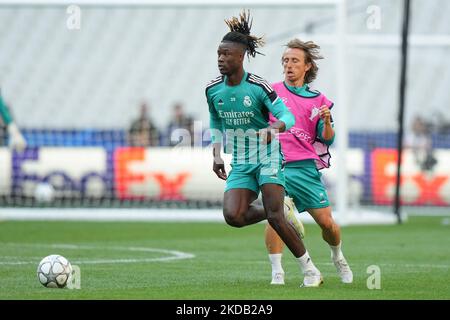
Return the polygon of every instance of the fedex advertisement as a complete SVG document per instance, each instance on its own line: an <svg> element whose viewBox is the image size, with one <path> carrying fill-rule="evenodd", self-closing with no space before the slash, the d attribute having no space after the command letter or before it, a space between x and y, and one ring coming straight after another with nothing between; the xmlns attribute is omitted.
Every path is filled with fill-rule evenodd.
<svg viewBox="0 0 450 320"><path fill-rule="evenodd" d="M13 195L32 196L37 184L41 182L49 182L54 188L58 198L114 198L133 201L146 199L165 200L222 200L225 182L217 178L212 169L212 152L210 148L153 148L125 147L113 149L107 149L100 147L64 147L44 148L30 148L22 153L12 152L6 148L0 148L0 196ZM395 191L396 168L397 154L396 150L379 148L368 150L353 148L347 152L346 163L349 176L348 183L349 202L379 205L392 205ZM432 171L424 172L416 162L412 151L405 150L402 157L401 200L403 204L414 205L450 206L450 149L436 149L435 156L437 162ZM331 199L335 198L338 172L336 152L332 152L331 168L321 171ZM229 155L224 154L224 160L227 165L230 161ZM226 165L227 173L231 168Z"/></svg>
<svg viewBox="0 0 450 320"><path fill-rule="evenodd" d="M212 151L208 148L191 148L175 147L173 148L119 148L114 151L114 180L116 197L120 199L141 199L150 198L162 200L186 200L190 199L201 200L222 200L225 182L217 178L212 169ZM230 163L229 157L224 157L225 163ZM228 165L227 172L231 169Z"/></svg>
<svg viewBox="0 0 450 320"><path fill-rule="evenodd" d="M88 147L90 148L30 148L21 153L14 152L12 158L12 165L10 179L11 193L28 196L32 196L37 184L44 182L50 183L54 187L57 196L66 198L81 197L96 197L100 198L112 193L113 187L111 161L108 161L108 154L104 148ZM2 174L5 169L2 162Z"/></svg>
<svg viewBox="0 0 450 320"><path fill-rule="evenodd" d="M431 172L423 172L415 161L413 152L409 151L405 151L402 156L401 187L401 200L403 204L418 205L425 205L448 206L450 203L450 150L438 150L434 151L437 163ZM371 186L373 203L381 205L384 204L391 204L394 198L395 191L396 175L397 151L390 149L376 149L371 153L372 173L372 177Z"/></svg>

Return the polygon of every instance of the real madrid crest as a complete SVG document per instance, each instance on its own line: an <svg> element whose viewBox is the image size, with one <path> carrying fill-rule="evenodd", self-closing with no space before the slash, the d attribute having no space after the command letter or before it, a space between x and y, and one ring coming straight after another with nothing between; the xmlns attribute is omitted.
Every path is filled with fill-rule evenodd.
<svg viewBox="0 0 450 320"><path fill-rule="evenodd" d="M247 107L251 107L252 103L252 102L249 96L245 96L243 102L243 104Z"/></svg>

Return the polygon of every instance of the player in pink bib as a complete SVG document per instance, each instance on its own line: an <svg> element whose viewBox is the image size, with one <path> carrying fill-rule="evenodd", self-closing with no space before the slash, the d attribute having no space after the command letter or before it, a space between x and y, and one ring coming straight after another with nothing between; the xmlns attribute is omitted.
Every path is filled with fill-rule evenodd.
<svg viewBox="0 0 450 320"><path fill-rule="evenodd" d="M333 106L332 102L319 92L311 90L308 85L316 78L318 70L316 60L322 58L319 54L319 46L310 41L304 42L298 39L293 39L287 45L282 57L282 62L284 73L284 81L273 84L273 88L295 117L295 124L287 131L279 134L279 138L286 163L284 168L286 187L286 191L290 197L285 197L285 205L291 210L291 214L287 215L287 219L302 238L304 234L303 224L295 217L292 199L299 212L308 211L322 230L322 237L330 246L332 260L343 283L349 283L353 282L353 274L341 250L341 238L340 229L332 217L330 205L325 187L321 180L321 174L318 170L329 167L329 156L328 148L334 140L335 135L330 110ZM281 264L281 257L284 244L274 230L268 224L265 234L266 245L272 267L272 284L284 284L284 271ZM322 276L318 274L315 282L309 286L319 286L322 282ZM277 120L271 116L270 121Z"/></svg>

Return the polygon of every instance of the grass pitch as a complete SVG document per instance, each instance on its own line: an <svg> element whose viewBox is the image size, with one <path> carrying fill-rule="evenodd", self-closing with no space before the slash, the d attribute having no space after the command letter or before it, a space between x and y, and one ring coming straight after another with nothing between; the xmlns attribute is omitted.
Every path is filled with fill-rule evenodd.
<svg viewBox="0 0 450 320"><path fill-rule="evenodd" d="M299 288L302 279L297 265L289 251L284 249L283 263L286 274L286 286L273 286L269 284L271 271L263 239L264 223L238 229L232 228L223 223L173 223L73 222L16 222L8 221L0 223L0 299L216 299L220 300L275 299L297 300L318 299L450 299L450 230L448 224L442 223L443 217L412 217L404 225L382 226L354 226L342 228L344 253L354 272L354 283L350 285L341 284L330 259L329 248L321 238L320 229L315 225L306 225L306 245L315 263L324 275L324 285L319 288ZM55 253L64 256L81 268L81 289L76 290L44 288L37 280L36 269L42 257ZM367 268L372 265L378 266L381 271L381 289L369 290L367 286L368 275Z"/></svg>

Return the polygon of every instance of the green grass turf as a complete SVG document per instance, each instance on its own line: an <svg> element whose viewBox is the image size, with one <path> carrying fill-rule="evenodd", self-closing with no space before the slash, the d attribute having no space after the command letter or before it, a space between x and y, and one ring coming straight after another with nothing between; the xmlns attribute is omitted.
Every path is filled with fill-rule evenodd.
<svg viewBox="0 0 450 320"><path fill-rule="evenodd" d="M0 299L220 299L402 299L450 299L450 226L441 223L442 217L412 217L404 225L380 226L354 226L342 228L344 252L354 272L354 283L350 285L341 284L330 259L329 248L321 238L319 228L315 225L306 225L307 234L305 241L312 258L323 274L325 283L319 288L299 288L302 278L296 263L289 251L285 248L283 260L286 273L286 286L273 286L269 284L271 271L264 245L263 233L264 223L238 229L232 228L223 223L161 223L83 222L0 222ZM81 267L81 289L77 290L44 288L37 280L36 269L41 258L52 253L61 254ZM141 247L174 250L195 254L194 258L181 260L142 262L142 259L165 257L165 253L139 251L129 251L128 247ZM372 264L381 268L381 290L371 290L367 289L367 268ZM139 260L132 263L91 263L106 259L132 259ZM79 247L51 247L52 244L71 244Z"/></svg>

